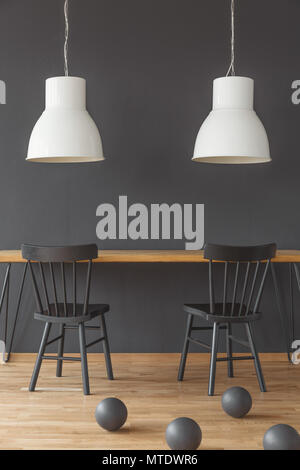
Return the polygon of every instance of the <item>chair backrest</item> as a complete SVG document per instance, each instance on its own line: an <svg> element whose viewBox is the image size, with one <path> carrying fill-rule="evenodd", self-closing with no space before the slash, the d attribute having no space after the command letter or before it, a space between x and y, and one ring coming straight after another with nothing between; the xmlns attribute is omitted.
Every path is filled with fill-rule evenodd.
<svg viewBox="0 0 300 470"><path fill-rule="evenodd" d="M220 261L224 262L224 270L222 296L222 314L228 316L242 316L257 313L263 290L270 261L276 254L276 243L271 244L255 246L230 246L210 244L206 244L204 248L204 258L209 260L209 284L210 312L215 314L215 293L214 270L213 266L215 261Z"/></svg>
<svg viewBox="0 0 300 470"><path fill-rule="evenodd" d="M72 313L75 317L79 312L76 311L77 299L77 261L88 261L87 268L85 292L82 315L86 314L89 306L89 300L91 277L92 260L97 258L98 254L98 250L95 244L71 246L40 246L23 244L21 248L23 258L28 260L31 274L38 312L48 311L48 315L63 316L69 315L68 305L72 304ZM67 286L65 272L66 265L72 265L72 289L71 302L69 302L67 291ZM43 294L40 292L38 278L42 287ZM62 302L58 301L61 292ZM58 274L56 266L59 265L59 274ZM38 271L34 268L37 264ZM44 307L43 305L42 298L44 298ZM53 304L54 308L50 308Z"/></svg>

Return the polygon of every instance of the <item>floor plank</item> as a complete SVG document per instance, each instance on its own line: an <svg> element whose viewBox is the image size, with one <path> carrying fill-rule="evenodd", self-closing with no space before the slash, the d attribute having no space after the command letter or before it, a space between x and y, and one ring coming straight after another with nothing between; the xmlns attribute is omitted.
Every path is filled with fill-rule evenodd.
<svg viewBox="0 0 300 470"><path fill-rule="evenodd" d="M226 377L226 363L219 363L217 367L216 396L207 397L208 365L208 354L189 354L185 379L181 384L176 381L179 354L113 354L112 358L116 380L110 381L106 380L103 354L89 354L89 364L92 395L85 397L77 389L81 388L80 363L64 363L63 378L55 378L55 361L44 361L38 383L39 390L31 394L26 390L33 366L35 356L26 354L13 355L10 363L0 365L0 449L167 449L164 434L167 424L173 419L180 416L190 416L198 422L203 432L202 449L261 449L264 432L272 425L278 423L290 424L300 431L300 367L288 364L283 355L261 355L268 390L266 394L260 393L252 362L245 361L235 362L236 376L233 380ZM94 420L94 411L97 403L107 396L115 396L124 401L128 408L128 421L119 432L109 433L100 428ZM253 399L253 408L246 418L238 420L229 417L223 412L220 401L222 392L231 385L241 385L248 389Z"/></svg>

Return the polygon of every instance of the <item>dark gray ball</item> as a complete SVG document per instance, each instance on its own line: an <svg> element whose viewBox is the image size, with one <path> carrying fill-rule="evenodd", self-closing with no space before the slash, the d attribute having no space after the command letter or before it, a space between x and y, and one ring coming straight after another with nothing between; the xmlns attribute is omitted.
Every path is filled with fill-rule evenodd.
<svg viewBox="0 0 300 470"><path fill-rule="evenodd" d="M196 450L199 446L201 442L202 438L202 433L200 428L198 424L193 420L185 417L174 419L167 427L165 435L168 446L173 450Z"/></svg>
<svg viewBox="0 0 300 470"><path fill-rule="evenodd" d="M127 417L127 409L124 403L120 400L116 398L111 397L103 400L97 405L95 412L95 417L98 424L103 428L109 431L115 431L119 429L123 426L126 421Z"/></svg>
<svg viewBox="0 0 300 470"><path fill-rule="evenodd" d="M224 411L229 415L235 418L240 418L246 415L250 410L252 406L252 399L250 393L245 389L241 387L232 387L228 389L223 393L222 400L222 406Z"/></svg>
<svg viewBox="0 0 300 470"><path fill-rule="evenodd" d="M263 439L263 444L264 450L300 450L300 436L298 432L292 427L288 425L284 424L278 424L269 428L266 432Z"/></svg>

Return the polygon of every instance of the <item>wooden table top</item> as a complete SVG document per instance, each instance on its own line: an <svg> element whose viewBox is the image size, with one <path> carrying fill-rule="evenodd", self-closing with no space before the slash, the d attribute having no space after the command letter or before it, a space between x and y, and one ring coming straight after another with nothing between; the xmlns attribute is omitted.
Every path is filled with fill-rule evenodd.
<svg viewBox="0 0 300 470"><path fill-rule="evenodd" d="M199 250L195 251L191 250L99 250L98 257L94 262L115 263L158 263L163 262L167 263L178 262L178 263L185 262L208 262L203 257L203 250ZM276 256L272 261L277 263L300 262L300 250L278 250ZM0 263L23 263L27 260L22 259L21 250L0 250Z"/></svg>

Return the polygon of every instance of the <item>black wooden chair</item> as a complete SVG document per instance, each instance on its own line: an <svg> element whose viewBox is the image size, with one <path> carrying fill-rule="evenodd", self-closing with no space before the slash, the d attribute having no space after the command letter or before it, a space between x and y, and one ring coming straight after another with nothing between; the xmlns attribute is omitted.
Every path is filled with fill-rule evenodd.
<svg viewBox="0 0 300 470"><path fill-rule="evenodd" d="M184 311L188 313L187 326L178 374L178 380L182 382L190 341L211 351L210 368L208 395L214 395L216 361L228 361L228 376L233 378L233 360L254 360L256 372L261 392L266 392L265 384L258 355L253 338L252 323L259 319L261 315L258 310L261 297L263 292L265 281L271 258L275 257L276 249L276 244L271 244L259 246L237 247L208 244L204 247L204 257L209 260L209 304L184 304ZM215 303L215 282L214 277L215 265L214 261L224 261L224 272L221 301ZM191 335L194 330L213 330L212 346L194 339ZM227 357L217 358L219 330L226 330L226 337ZM245 324L248 341L243 341L232 336L232 324ZM250 348L252 356L232 356L232 341ZM200 317L212 323L213 326L202 327L193 325L194 317ZM231 302L228 299L230 289L232 292Z"/></svg>
<svg viewBox="0 0 300 470"><path fill-rule="evenodd" d="M89 304L92 264L92 260L97 258L98 252L96 244L87 245L54 247L47 247L28 245L22 245L22 256L28 260L36 301L35 319L40 320L46 323L28 391L34 391L43 359L57 360L56 376L61 378L63 361L81 361L83 388L85 396L90 394L87 358L87 348L101 341L103 345L108 379L113 380L113 374L105 320L104 314L109 311L109 304ZM80 357L70 357L64 356L64 345L65 331L69 329L78 329L79 333ZM85 291L83 303L78 303L77 284L77 261L88 261L87 268ZM86 345L85 329L102 330L102 337ZM45 348L58 340L58 351L57 356L45 356ZM68 268L72 270L72 295L69 299L65 272ZM50 331L53 324L59 324L59 335L52 340L48 341ZM100 316L100 326L85 326L85 323ZM50 298L50 292L52 292L52 304ZM44 307L41 299L44 298ZM62 303L57 299L62 298Z"/></svg>

